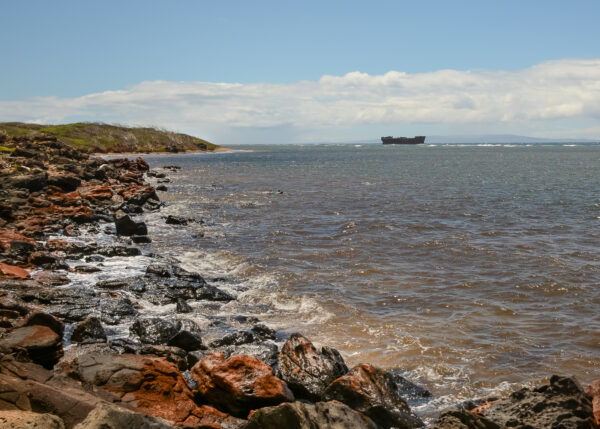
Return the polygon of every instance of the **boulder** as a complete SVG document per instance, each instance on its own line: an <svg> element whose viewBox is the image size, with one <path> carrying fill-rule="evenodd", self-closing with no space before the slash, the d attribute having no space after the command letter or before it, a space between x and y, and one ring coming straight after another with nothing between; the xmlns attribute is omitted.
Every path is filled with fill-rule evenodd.
<svg viewBox="0 0 600 429"><path fill-rule="evenodd" d="M138 412L164 419L176 425L196 427L202 427L204 421L212 421L213 427L219 427L213 422L221 420L226 421L231 417L209 407L198 407L193 400L193 395L177 367L172 363L163 358L126 354L100 353L96 351L92 351L75 356L70 362L63 363L63 370L67 375L117 395L120 399L121 404Z"/></svg>
<svg viewBox="0 0 600 429"><path fill-rule="evenodd" d="M210 348L215 348L223 346L236 345L246 344L251 343L255 341L255 337L252 333L248 331L241 330L226 335L219 339L215 340L210 343Z"/></svg>
<svg viewBox="0 0 600 429"><path fill-rule="evenodd" d="M132 428L155 429L174 429L175 427L169 422L163 419L153 417L126 409L115 405L104 403L100 403L97 407L93 409L83 421L74 427L74 429L109 429Z"/></svg>
<svg viewBox="0 0 600 429"><path fill-rule="evenodd" d="M106 333L100 320L95 317L90 317L76 324L71 337L71 341L74 343L84 344L103 343L107 341Z"/></svg>
<svg viewBox="0 0 600 429"><path fill-rule="evenodd" d="M55 332L47 326L33 325L35 326L27 326L15 329L5 334L0 341L0 349L7 353L17 353L24 352L30 360L48 369L53 367L63 355L61 337Z"/></svg>
<svg viewBox="0 0 600 429"><path fill-rule="evenodd" d="M438 418L430 427L430 429L502 429L503 427L481 416L471 413L463 408L459 410L449 410L442 413Z"/></svg>
<svg viewBox="0 0 600 429"><path fill-rule="evenodd" d="M215 351L210 353L199 361L191 370L192 377L197 386L196 393L210 404L237 417L246 417L249 411L254 409L272 405L276 405L282 402L293 401L294 397L285 382L275 376L272 368L254 357L246 355L236 355L226 359L222 353Z"/></svg>
<svg viewBox="0 0 600 429"><path fill-rule="evenodd" d="M591 396L586 395L577 383L570 378L553 375L549 383L533 389L524 388L511 394L509 398L495 401L473 409L470 413L492 422L499 427L555 428L589 428L594 420Z"/></svg>
<svg viewBox="0 0 600 429"><path fill-rule="evenodd" d="M75 191L81 183L81 179L74 175L68 174L62 175L54 175L48 176L47 181L48 185L52 185L60 188L64 191L69 192Z"/></svg>
<svg viewBox="0 0 600 429"><path fill-rule="evenodd" d="M315 429L378 429L377 425L368 417L337 401L319 402L315 404L301 402L285 403L272 407L264 407L253 413L242 429L302 429L306 428Z"/></svg>
<svg viewBox="0 0 600 429"><path fill-rule="evenodd" d="M414 415L406 403L398 394L398 388L392 377L385 371L367 364L362 364L353 368L345 375L332 382L324 392L324 397L328 400L337 400L368 416L376 423L385 428L397 427L404 428L412 428L424 426L422 421Z"/></svg>
<svg viewBox="0 0 600 429"><path fill-rule="evenodd" d="M593 413L594 413L595 423L600 428L600 379L596 379L585 389L585 393L592 397Z"/></svg>
<svg viewBox="0 0 600 429"><path fill-rule="evenodd" d="M22 411L0 411L0 427L4 429L64 429L65 427L64 422L58 417L54 415L46 413L38 413L30 411Z"/></svg>
<svg viewBox="0 0 600 429"><path fill-rule="evenodd" d="M31 326L36 325L49 327L51 329L61 338L62 338L64 331L64 323L60 320L54 316L40 311L33 311L27 315L24 321L23 326Z"/></svg>
<svg viewBox="0 0 600 429"><path fill-rule="evenodd" d="M144 222L139 222L135 221L128 215L118 211L115 215L115 222L116 230L118 235L132 236L133 235L144 236L148 233L146 225Z"/></svg>
<svg viewBox="0 0 600 429"><path fill-rule="evenodd" d="M193 309L184 299L180 298L178 298L176 302L176 313L190 313L194 310Z"/></svg>
<svg viewBox="0 0 600 429"><path fill-rule="evenodd" d="M138 336L141 342L145 344L161 345L166 345L178 332L180 327L164 319L157 317L152 318L138 318L130 328L130 332Z"/></svg>
<svg viewBox="0 0 600 429"><path fill-rule="evenodd" d="M188 223L188 219L184 217L180 216L178 216L168 215L165 222L166 224L177 225L187 225Z"/></svg>
<svg viewBox="0 0 600 429"><path fill-rule="evenodd" d="M177 347L189 352L192 351L206 348L203 344L200 336L189 331L185 330L181 330L168 340L167 345Z"/></svg>
<svg viewBox="0 0 600 429"><path fill-rule="evenodd" d="M22 268L12 265L7 264L0 262L0 274L5 277L21 279L25 279L29 278L29 272Z"/></svg>
<svg viewBox="0 0 600 429"><path fill-rule="evenodd" d="M303 398L313 401L319 400L327 387L332 381L346 374L348 370L342 358L336 350L325 347L319 352L310 341L298 333L293 333L285 343L278 357L280 377L287 383L297 397Z"/></svg>

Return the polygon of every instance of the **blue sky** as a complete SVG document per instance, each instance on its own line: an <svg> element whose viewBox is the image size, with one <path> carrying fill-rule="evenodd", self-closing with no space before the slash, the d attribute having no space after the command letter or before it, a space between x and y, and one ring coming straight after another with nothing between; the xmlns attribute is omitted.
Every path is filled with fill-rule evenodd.
<svg viewBox="0 0 600 429"><path fill-rule="evenodd" d="M118 1L21 1L3 2L0 15L3 65L0 70L0 120L52 121L89 120L159 125L227 141L269 140L270 133L296 141L362 138L387 133L522 133L551 137L598 137L598 90L593 84L600 57L600 1L378 1L365 2L343 1ZM444 121L442 111L409 116L401 107L425 99L430 101L436 84L454 107L465 103L480 112L500 96L488 76L493 73L500 87L521 95L531 74L518 74L534 68L537 83L546 79L537 66L562 64L560 76L536 94L552 93L558 84L562 101L550 114L540 104L538 116L508 111L503 114L470 115L471 120ZM312 129L309 122L293 120L308 108L338 112ZM342 77L359 71L363 79L347 78L335 92L321 82L323 76ZM124 90L117 103L129 103L135 114L116 108L114 97L95 97L91 109L89 96ZM463 89L447 92L458 84L448 75L440 81L439 72L470 73L454 76L467 87L468 98L456 101ZM414 90L397 90L420 77L431 83L424 94ZM194 115L206 115L203 107L220 108L220 119L209 122ZM165 85L139 97L144 83L160 81ZM241 88L197 87L192 83L242 84ZM378 81L375 93L370 79L385 76L389 72L406 73ZM563 98L583 93L586 97L567 106ZM312 105L305 103L304 80L319 87L307 89ZM377 111L376 94L380 94L387 112ZM172 119L174 97L179 97L176 106L179 120ZM513 105L505 100L496 107L497 112ZM484 85L485 98L472 87ZM260 116L251 117L240 103ZM270 93L259 103L247 102ZM565 75L574 77L565 89ZM350 103L347 93L356 87ZM484 80L470 81L473 74Z"/></svg>

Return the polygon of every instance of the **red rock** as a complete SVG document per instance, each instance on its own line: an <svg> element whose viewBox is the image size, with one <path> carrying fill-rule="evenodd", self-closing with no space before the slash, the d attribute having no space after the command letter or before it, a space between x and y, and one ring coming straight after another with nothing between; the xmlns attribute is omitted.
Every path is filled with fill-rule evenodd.
<svg viewBox="0 0 600 429"><path fill-rule="evenodd" d="M221 352L213 351L198 362L191 370L192 376L197 385L197 392L207 401L221 410L226 411L237 417L246 417L250 410L289 401L294 401L294 397L284 381L276 377L272 368L255 357L247 355L234 355L227 359Z"/></svg>
<svg viewBox="0 0 600 429"><path fill-rule="evenodd" d="M89 200L110 200L114 194L108 184L102 184L102 185L83 187L79 189L80 192L83 198Z"/></svg>
<svg viewBox="0 0 600 429"><path fill-rule="evenodd" d="M33 244L36 242L31 238L27 237L20 233L11 229L5 228L0 228L0 247L4 249L8 249L13 241L25 241Z"/></svg>
<svg viewBox="0 0 600 429"><path fill-rule="evenodd" d="M493 401L485 402L479 406L472 409L471 412L473 414L483 414L492 407L492 405L498 402L500 400L495 400Z"/></svg>
<svg viewBox="0 0 600 429"><path fill-rule="evenodd" d="M175 424L196 427L219 427L220 422L236 420L229 416L210 407L199 407L193 400L193 395L176 366L163 358L126 354L118 355L108 352L91 352L61 362L60 366L69 376L102 388L119 396L122 404L139 412L167 420Z"/></svg>
<svg viewBox="0 0 600 429"><path fill-rule="evenodd" d="M15 278L24 279L29 278L29 272L22 268L15 266L6 264L0 262L0 272L3 276L11 278Z"/></svg>
<svg viewBox="0 0 600 429"><path fill-rule="evenodd" d="M596 426L600 428L600 379L596 379L585 389L585 393L591 396L592 398L593 412Z"/></svg>
<svg viewBox="0 0 600 429"><path fill-rule="evenodd" d="M154 188L150 186L142 186L132 185L120 190L119 193L123 198L125 200L132 203L140 205L146 202L150 198L158 200L156 193Z"/></svg>
<svg viewBox="0 0 600 429"><path fill-rule="evenodd" d="M33 362L48 368L52 368L63 354L61 339L59 335L47 326L34 325L22 327L13 330L4 335L0 342L0 350L10 353L24 351Z"/></svg>

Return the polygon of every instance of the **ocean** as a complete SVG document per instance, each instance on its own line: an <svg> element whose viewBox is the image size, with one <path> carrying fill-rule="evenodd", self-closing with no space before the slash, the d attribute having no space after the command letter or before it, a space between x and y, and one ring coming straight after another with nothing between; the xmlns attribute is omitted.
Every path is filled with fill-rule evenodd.
<svg viewBox="0 0 600 429"><path fill-rule="evenodd" d="M364 361L387 369L400 368L407 378L430 389L434 398L413 406L425 418L461 400L505 394L520 387L537 385L552 374L575 375L584 385L600 375L600 145L543 144L521 145L436 145L396 146L343 144L339 145L264 145L235 147L234 151L214 154L150 155L144 157L154 169L171 163L183 168L170 174L169 191L159 193L167 207L146 217L155 251L178 258L186 269L194 270L239 298L226 306L228 312L258 317L273 328L302 333L316 343L338 348L350 366ZM164 225L167 214L197 219L187 226Z"/></svg>

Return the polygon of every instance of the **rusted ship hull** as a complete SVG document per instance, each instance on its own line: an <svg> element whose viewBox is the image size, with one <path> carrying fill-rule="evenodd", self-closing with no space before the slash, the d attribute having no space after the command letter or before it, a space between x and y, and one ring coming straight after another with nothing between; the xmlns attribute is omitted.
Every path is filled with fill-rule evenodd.
<svg viewBox="0 0 600 429"><path fill-rule="evenodd" d="M406 137L395 137L390 136L386 137L381 137L382 143L385 144L424 144L426 136L416 136L412 138Z"/></svg>

